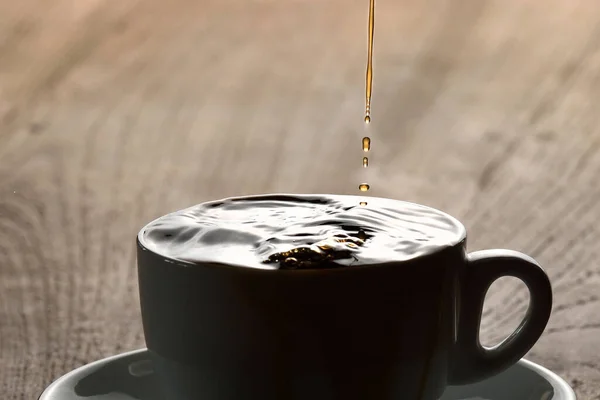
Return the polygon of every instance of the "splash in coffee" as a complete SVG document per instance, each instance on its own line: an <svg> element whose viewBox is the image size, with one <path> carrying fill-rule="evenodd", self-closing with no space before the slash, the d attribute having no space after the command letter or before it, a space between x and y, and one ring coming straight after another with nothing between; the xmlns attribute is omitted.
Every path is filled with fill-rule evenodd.
<svg viewBox="0 0 600 400"><path fill-rule="evenodd" d="M150 250L169 258L188 263L215 263L263 269L314 269L347 267L409 260L458 243L465 238L464 226L452 217L437 210L416 204L379 198L370 198L367 206L359 206L359 197L326 195L272 195L234 198L200 204L162 217L149 224L140 235L141 243Z"/></svg>

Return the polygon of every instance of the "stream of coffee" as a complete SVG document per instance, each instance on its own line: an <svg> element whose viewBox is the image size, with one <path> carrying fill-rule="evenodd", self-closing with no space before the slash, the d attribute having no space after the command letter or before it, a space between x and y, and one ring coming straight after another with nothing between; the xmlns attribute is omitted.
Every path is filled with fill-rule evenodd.
<svg viewBox="0 0 600 400"><path fill-rule="evenodd" d="M365 110L364 123L368 125L371 121L371 102L373 73L373 49L374 27L374 22L375 0L369 0L368 29L368 50L367 59L365 101ZM369 164L368 154L371 149L371 140L369 136L365 136L362 140L362 149L365 154L362 159L362 164L363 168L368 168ZM359 184L359 190L362 192L366 192L370 189L370 185L365 182ZM367 206L367 201L361 201L360 206Z"/></svg>

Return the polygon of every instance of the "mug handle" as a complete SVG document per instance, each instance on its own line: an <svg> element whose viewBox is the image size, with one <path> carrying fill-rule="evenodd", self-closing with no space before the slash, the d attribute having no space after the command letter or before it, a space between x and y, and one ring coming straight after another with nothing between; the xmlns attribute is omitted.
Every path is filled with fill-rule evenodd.
<svg viewBox="0 0 600 400"><path fill-rule="evenodd" d="M548 277L539 264L532 258L516 251L504 250L485 250L471 253L467 257L467 264L464 277L461 281L458 310L457 333L448 382L451 385L460 385L479 381L499 373L514 364L528 352L542 334L550 317L552 306L552 288ZM530 301L525 317L516 330L500 343L492 347L484 347L479 341L479 332L484 300L487 292L492 283L499 278L505 276L516 277L525 283L530 293Z"/></svg>

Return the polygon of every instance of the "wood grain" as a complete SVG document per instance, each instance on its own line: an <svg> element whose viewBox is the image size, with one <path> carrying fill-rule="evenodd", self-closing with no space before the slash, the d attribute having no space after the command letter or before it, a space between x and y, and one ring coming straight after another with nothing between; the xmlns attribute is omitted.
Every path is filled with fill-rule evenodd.
<svg viewBox="0 0 600 400"><path fill-rule="evenodd" d="M373 153L368 177L360 174L367 3L342 1L258 0L37 1L0 2L0 392L2 399L34 399L52 379L86 362L143 345L136 284L134 235L144 223L162 214L206 200L233 195L267 192L317 192L356 193L358 180L369 179L374 195L410 200L440 208L460 218L470 230L469 249L501 247L523 251L537 258L547 269L555 289L555 307L548 329L527 357L556 371L571 383L581 399L600 399L600 233L596 225L600 215L600 117L597 104L600 92L600 3L583 0L377 0L372 117ZM499 340L515 326L527 306L527 294L519 284L505 278L495 284L489 294L481 330L486 344Z"/></svg>

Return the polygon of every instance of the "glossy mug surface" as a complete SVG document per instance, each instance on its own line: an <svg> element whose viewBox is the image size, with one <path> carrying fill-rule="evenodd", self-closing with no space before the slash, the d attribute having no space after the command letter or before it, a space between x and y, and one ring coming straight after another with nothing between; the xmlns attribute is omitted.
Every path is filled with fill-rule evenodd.
<svg viewBox="0 0 600 400"><path fill-rule="evenodd" d="M470 383L495 375L518 361L536 342L546 325L551 311L552 295L549 278L533 259L515 251L493 250L465 253L466 233L463 225L451 216L432 208L394 200L370 198L367 207L359 206L359 197L324 195L261 195L226 199L205 203L159 218L142 229L138 235L138 269L141 307L146 342L154 360L165 399L187 400L350 400L377 399L430 400L439 397L447 385ZM519 277L530 290L530 304L523 322L505 341L491 349L481 346L478 335L484 297L490 285L501 276Z"/></svg>

